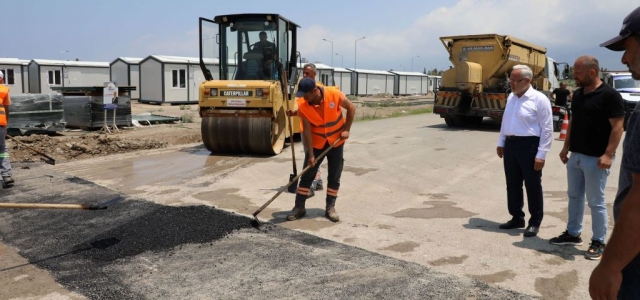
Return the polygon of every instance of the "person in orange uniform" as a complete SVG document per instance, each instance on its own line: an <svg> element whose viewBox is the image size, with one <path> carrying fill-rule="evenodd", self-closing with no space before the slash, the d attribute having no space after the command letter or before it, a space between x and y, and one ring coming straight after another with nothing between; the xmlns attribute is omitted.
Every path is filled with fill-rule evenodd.
<svg viewBox="0 0 640 300"><path fill-rule="evenodd" d="M317 86L315 80L306 76L299 83L296 95L298 107L297 114L301 120L303 128L303 138L307 144L313 146L306 149L304 167L311 166L309 170L301 176L295 199L295 206L287 217L289 221L297 220L306 214L305 203L310 191L311 186L318 168L324 157L316 161L316 157L336 141L340 139L326 155L328 162L328 169L326 197L326 206L325 217L334 222L339 222L339 216L335 209L336 202L340 185L340 179L343 168L343 155L344 143L348 139L351 126L355 116L355 107L340 90L330 87ZM347 110L346 121L343 115L342 108Z"/></svg>
<svg viewBox="0 0 640 300"><path fill-rule="evenodd" d="M9 155L6 148L6 137L8 121L9 110L9 106L11 103L9 92L10 90L8 86L4 85L4 75L0 70L0 175L5 185L10 186L14 184L14 181L11 176L11 166L10 162Z"/></svg>
<svg viewBox="0 0 640 300"><path fill-rule="evenodd" d="M309 197L313 197L315 195L314 191L318 191L323 190L323 185L322 176L320 168L318 168L309 193ZM309 77L315 80L317 73L316 67L313 63L308 63L303 66L302 70L303 78ZM287 111L287 116L297 116L297 109L292 111ZM307 151L307 145L303 137L302 141L304 152L305 154ZM300 132L302 136L304 129L301 121L300 123ZM321 82L316 82L316 86L323 86Z"/></svg>

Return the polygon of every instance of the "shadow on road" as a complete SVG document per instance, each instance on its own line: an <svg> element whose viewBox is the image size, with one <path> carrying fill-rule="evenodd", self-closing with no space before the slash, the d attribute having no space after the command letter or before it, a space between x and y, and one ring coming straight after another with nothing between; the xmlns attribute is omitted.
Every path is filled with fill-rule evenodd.
<svg viewBox="0 0 640 300"><path fill-rule="evenodd" d="M419 128L423 128L438 129L445 131L472 131L495 132L499 132L501 124L489 119L485 119L482 124L474 125L469 125L462 127L451 127L446 124L442 118L442 124L436 124L419 127Z"/></svg>
<svg viewBox="0 0 640 300"><path fill-rule="evenodd" d="M472 229L481 230L487 232L506 234L511 236L515 236L522 235L525 229L515 229L507 230L499 228L500 223L480 218L470 218L468 224L462 226L467 229Z"/></svg>

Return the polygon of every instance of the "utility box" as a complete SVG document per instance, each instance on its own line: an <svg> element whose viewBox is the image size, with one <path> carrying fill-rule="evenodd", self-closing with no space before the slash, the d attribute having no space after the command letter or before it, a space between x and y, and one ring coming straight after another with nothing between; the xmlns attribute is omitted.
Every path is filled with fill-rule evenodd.
<svg viewBox="0 0 640 300"><path fill-rule="evenodd" d="M104 123L104 110L103 91L104 87L100 86L93 86L95 87L56 88L62 92L63 98L63 106L66 128L95 129L103 128ZM118 102L115 110L116 114L115 124L118 126L132 126L132 119L130 91L136 88L125 86L123 87L118 87ZM113 125L113 110L107 110L107 126Z"/></svg>

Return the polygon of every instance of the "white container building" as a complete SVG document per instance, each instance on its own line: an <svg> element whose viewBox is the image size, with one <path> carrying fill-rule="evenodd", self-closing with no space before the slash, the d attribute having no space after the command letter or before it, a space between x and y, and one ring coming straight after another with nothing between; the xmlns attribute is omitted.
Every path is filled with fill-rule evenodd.
<svg viewBox="0 0 640 300"><path fill-rule="evenodd" d="M32 59L28 65L29 89L29 93L38 93L45 94L58 92L52 90L51 87L76 87L103 86L105 82L109 82L109 62L75 61L50 60L38 59Z"/></svg>
<svg viewBox="0 0 640 300"><path fill-rule="evenodd" d="M23 60L15 58L0 58L0 70L4 75L4 84L9 86L11 95L18 94L25 94L29 92L28 85L28 66L29 60Z"/></svg>
<svg viewBox="0 0 640 300"><path fill-rule="evenodd" d="M394 90L394 84L395 74L385 71L374 70L356 69L346 68L352 71L352 87L353 91L351 94L358 96L374 95L381 94L393 94Z"/></svg>
<svg viewBox="0 0 640 300"><path fill-rule="evenodd" d="M117 86L132 86L136 88L136 90L131 91L130 94L132 100L139 100L140 67L140 62L143 58L123 57L119 57L110 63L110 81L114 83Z"/></svg>
<svg viewBox="0 0 640 300"><path fill-rule="evenodd" d="M394 83L394 90L393 94L397 96L408 95L426 95L429 90L429 79L428 75L422 73L416 72L391 71L389 72L395 74Z"/></svg>
<svg viewBox="0 0 640 300"><path fill-rule="evenodd" d="M187 57L156 55L151 55L140 61L139 102L146 103L198 103L199 84L205 80L199 64L199 58L195 57ZM206 63L214 79L219 79L219 64L218 59L206 59ZM235 66L229 66L230 79L232 78L235 70Z"/></svg>

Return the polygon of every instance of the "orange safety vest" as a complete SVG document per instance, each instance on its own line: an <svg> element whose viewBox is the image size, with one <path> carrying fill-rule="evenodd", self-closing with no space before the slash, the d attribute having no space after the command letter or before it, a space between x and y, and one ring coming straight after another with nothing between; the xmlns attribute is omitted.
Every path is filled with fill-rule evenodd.
<svg viewBox="0 0 640 300"><path fill-rule="evenodd" d="M10 105L10 101L8 96L9 94L9 87L4 85L0 85L0 126L7 126L7 120L6 113L4 107L5 106Z"/></svg>
<svg viewBox="0 0 640 300"><path fill-rule="evenodd" d="M300 129L301 134L304 130L302 122L301 121L299 125ZM316 82L316 86L322 87L325 86L321 83L323 82ZM302 101L306 101L302 98L296 98L296 100L299 104L300 99L302 99ZM297 84L296 86L296 91L294 91L294 95L297 90ZM299 82L302 78L300 78Z"/></svg>
<svg viewBox="0 0 640 300"><path fill-rule="evenodd" d="M341 92L335 88L323 87L323 100L321 104L323 109L312 106L303 98L298 98L298 113L304 118L308 120L311 125L312 140L313 148L322 149L326 143L333 144L339 138L342 131L344 131L345 122L342 111L341 102ZM345 142L342 140L334 146L336 147L341 145ZM324 112L324 116L319 115L322 110Z"/></svg>

